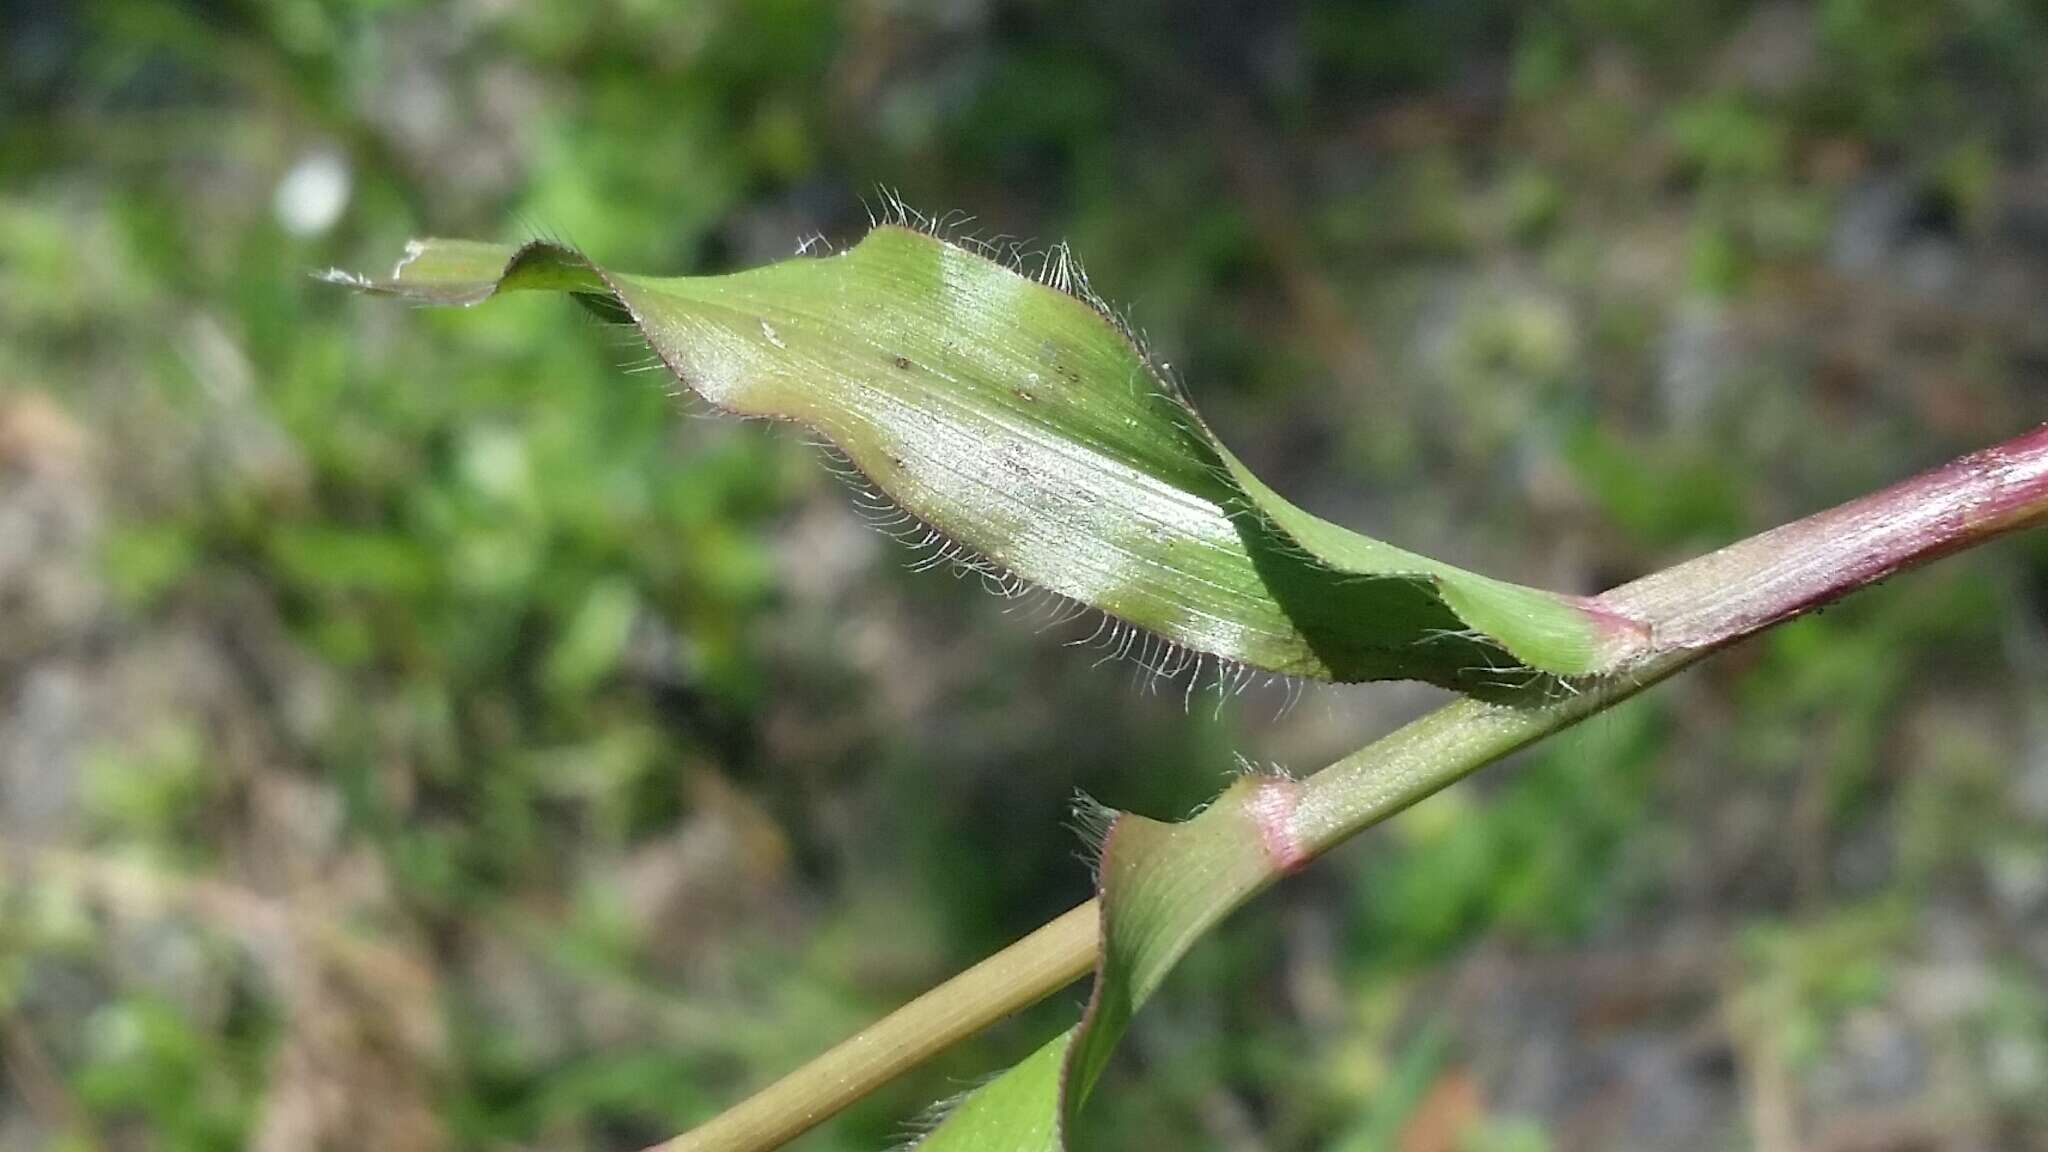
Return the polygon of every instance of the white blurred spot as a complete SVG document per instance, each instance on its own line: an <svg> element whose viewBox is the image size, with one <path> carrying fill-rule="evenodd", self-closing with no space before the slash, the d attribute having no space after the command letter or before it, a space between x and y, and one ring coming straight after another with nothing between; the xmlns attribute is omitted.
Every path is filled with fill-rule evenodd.
<svg viewBox="0 0 2048 1152"><path fill-rule="evenodd" d="M507 502L524 502L535 492L526 441L515 429L476 428L464 438L461 456L461 470L464 477L474 489L487 496Z"/></svg>
<svg viewBox="0 0 2048 1152"><path fill-rule="evenodd" d="M348 166L340 156L325 151L310 153L300 159L278 183L273 200L273 208L280 226L297 236L314 236L324 233L336 223L348 202L352 188L352 178Z"/></svg>

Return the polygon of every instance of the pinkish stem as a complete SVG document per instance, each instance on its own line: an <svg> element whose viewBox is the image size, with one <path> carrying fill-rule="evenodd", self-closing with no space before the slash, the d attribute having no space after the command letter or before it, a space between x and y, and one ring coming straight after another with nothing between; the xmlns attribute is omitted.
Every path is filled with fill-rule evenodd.
<svg viewBox="0 0 2048 1152"><path fill-rule="evenodd" d="M1597 604L1650 625L1652 654L1719 647L1916 565L2048 518L2048 423L2006 442L1961 458L1887 488L1630 583L1597 598Z"/></svg>

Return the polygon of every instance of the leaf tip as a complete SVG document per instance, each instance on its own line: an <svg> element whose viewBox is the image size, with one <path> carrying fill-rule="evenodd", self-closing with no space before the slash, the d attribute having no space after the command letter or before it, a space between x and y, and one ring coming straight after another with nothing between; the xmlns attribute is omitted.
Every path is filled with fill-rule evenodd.
<svg viewBox="0 0 2048 1152"><path fill-rule="evenodd" d="M310 273L311 277L319 282L341 286L360 291L370 290L373 286L372 281L362 275L337 267L330 267L323 270L316 270Z"/></svg>

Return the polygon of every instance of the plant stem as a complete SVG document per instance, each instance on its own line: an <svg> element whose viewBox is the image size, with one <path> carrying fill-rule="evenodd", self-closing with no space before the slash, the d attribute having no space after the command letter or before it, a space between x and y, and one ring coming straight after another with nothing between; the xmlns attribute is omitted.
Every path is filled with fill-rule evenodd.
<svg viewBox="0 0 2048 1152"><path fill-rule="evenodd" d="M1101 919L1092 900L1052 920L1019 941L933 989L702 1126L658 1145L648 1152L726 1152L779 1147L938 1052L1070 984L1091 970L1097 951Z"/></svg>
<svg viewBox="0 0 2048 1152"><path fill-rule="evenodd" d="M1619 703L1727 645L1911 567L2022 528L2048 523L2048 424L2026 434L1875 493L1627 584L1594 599L1594 606L1649 628L1651 653L1621 672L1530 706L1507 706L1462 698L1348 755L1303 781L1283 830L1301 859L1321 853L1501 757ZM1091 900L921 997L701 1127L648 1152L764 1152L789 1141L916 1064L1072 982L1093 966L1100 937L1099 905Z"/></svg>
<svg viewBox="0 0 2048 1152"><path fill-rule="evenodd" d="M1304 780L1286 829L1303 856L1314 856L1494 760L1633 696L1713 652L1908 568L2048 519L2048 424L1877 492L1629 583L1594 599L1595 606L1649 627L1650 654L1621 672L1554 702L1532 707L1506 707L1463 698L1394 732Z"/></svg>

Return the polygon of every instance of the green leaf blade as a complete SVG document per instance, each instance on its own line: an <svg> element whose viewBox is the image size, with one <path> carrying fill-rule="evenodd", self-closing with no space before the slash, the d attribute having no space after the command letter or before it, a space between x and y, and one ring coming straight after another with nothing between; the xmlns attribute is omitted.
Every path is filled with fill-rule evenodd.
<svg viewBox="0 0 2048 1152"><path fill-rule="evenodd" d="M629 320L682 383L731 413L801 422L831 441L881 493L957 546L1012 576L1167 639L1182 650L1177 666L1208 659L1286 675L1341 681L1414 678L1477 694L1505 695L1536 682L1611 672L1641 647L1636 631L1572 598L1490 580L1351 532L1293 507L1236 460L1100 305L917 230L885 225L845 252L712 277L660 278L610 273L572 250L540 242L517 249L459 241L416 241L388 279L339 278L357 288L426 303L471 305L505 290L569 291L602 313ZM1061 256L1051 278L1071 288L1069 266Z"/></svg>

